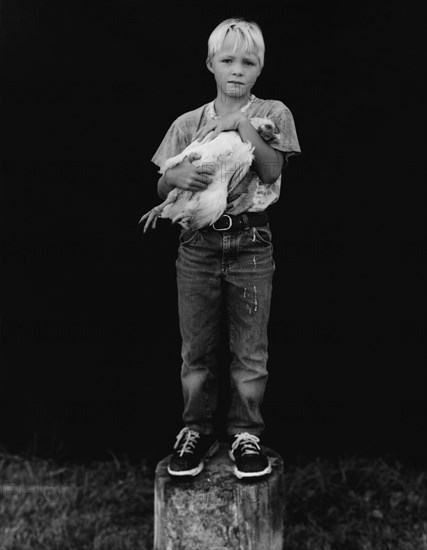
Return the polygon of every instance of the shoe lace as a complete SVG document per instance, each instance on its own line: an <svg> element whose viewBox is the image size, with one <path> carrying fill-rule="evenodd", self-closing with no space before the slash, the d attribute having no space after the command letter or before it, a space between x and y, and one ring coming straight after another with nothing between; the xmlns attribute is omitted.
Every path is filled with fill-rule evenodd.
<svg viewBox="0 0 427 550"><path fill-rule="evenodd" d="M260 452L260 448L259 443L260 440L256 435L245 432L236 435L231 447L233 454L240 445L241 447L241 455L250 454L257 454Z"/></svg>
<svg viewBox="0 0 427 550"><path fill-rule="evenodd" d="M200 437L199 433L195 431L185 427L179 433L177 437L175 442L174 449L180 449L176 452L182 457L184 453L190 453L194 452L195 445ZM181 444L183 446L180 448Z"/></svg>

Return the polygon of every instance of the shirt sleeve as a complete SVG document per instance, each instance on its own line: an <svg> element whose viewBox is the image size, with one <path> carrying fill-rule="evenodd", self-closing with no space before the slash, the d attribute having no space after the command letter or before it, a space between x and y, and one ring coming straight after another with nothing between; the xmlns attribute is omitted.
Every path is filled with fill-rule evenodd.
<svg viewBox="0 0 427 550"><path fill-rule="evenodd" d="M159 167L168 159L182 152L187 145L185 138L185 136L180 127L181 125L178 118L170 127L164 137L159 147L152 158L151 161Z"/></svg>
<svg viewBox="0 0 427 550"><path fill-rule="evenodd" d="M272 106L268 116L268 118L274 122L279 132L277 138L270 143L271 147L285 153L285 159L287 163L290 156L301 154L301 152L293 116L289 108L279 101L275 101Z"/></svg>

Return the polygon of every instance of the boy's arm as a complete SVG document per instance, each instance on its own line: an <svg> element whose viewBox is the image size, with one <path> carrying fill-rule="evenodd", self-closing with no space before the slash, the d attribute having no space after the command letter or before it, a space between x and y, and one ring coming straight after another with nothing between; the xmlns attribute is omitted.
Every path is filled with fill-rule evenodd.
<svg viewBox="0 0 427 550"><path fill-rule="evenodd" d="M246 116L242 114L237 129L243 141L250 141L254 147L254 166L262 182L266 184L270 184L276 181L281 174L284 162L284 155L280 152L270 146L264 141Z"/></svg>
<svg viewBox="0 0 427 550"><path fill-rule="evenodd" d="M284 164L284 155L271 147L262 139L249 120L243 113L235 112L223 116L209 123L196 133L196 137L200 142L209 132L213 132L209 139L212 140L222 131L237 130L244 141L250 141L254 148L254 166L262 182L266 184L270 184L276 181L280 175Z"/></svg>
<svg viewBox="0 0 427 550"><path fill-rule="evenodd" d="M212 181L212 177L215 172L214 168L207 165L203 165L199 167L195 167L192 163L195 159L200 158L200 154L196 153L190 153L179 165L169 169L159 178L157 186L157 191L160 198L164 200L172 189L176 187L185 190L193 192L204 190Z"/></svg>
<svg viewBox="0 0 427 550"><path fill-rule="evenodd" d="M159 197L163 200L165 200L170 191L175 187L168 181L167 172L161 176L158 181L157 186L157 192Z"/></svg>

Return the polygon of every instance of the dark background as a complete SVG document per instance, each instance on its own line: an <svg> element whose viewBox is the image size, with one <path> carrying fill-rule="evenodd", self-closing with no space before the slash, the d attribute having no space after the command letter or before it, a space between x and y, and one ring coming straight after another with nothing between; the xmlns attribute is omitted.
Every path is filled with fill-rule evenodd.
<svg viewBox="0 0 427 550"><path fill-rule="evenodd" d="M15 1L1 4L4 118L2 205L2 268L1 319L2 341L0 444L10 451L85 460L115 455L156 460L168 452L181 425L180 345L176 307L175 269L178 229L165 220L144 236L137 220L156 203L156 168L149 160L175 117L213 99L216 92L212 76L205 67L207 36L221 20L237 14L258 21L266 40L266 65L253 91L258 97L280 99L292 110L303 153L285 170L281 200L270 209L275 249L276 271L270 327L270 377L263 408L267 427L263 441L292 461L302 457L381 454L421 463L426 457L425 300L424 165L425 153L425 64L421 2L332 2L308 1L151 4L149 13L141 2L129 0L98 3Z"/></svg>

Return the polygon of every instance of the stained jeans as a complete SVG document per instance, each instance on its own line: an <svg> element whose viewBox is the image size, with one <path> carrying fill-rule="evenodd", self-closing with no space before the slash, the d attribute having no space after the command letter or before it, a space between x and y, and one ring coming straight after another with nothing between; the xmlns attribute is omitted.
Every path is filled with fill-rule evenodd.
<svg viewBox="0 0 427 550"><path fill-rule="evenodd" d="M271 229L267 226L231 231L218 232L210 228L197 231L182 229L176 266L177 272L179 322L182 340L182 358L181 379L184 403L183 420L185 426L204 434L211 434L217 408L218 386L218 370L217 358L223 332L221 324L226 317L231 361L229 368L231 399L226 422L227 435L233 435L244 431L258 435L264 430L264 424L260 410L268 377L267 368L267 329L270 307L274 266ZM221 310L225 306L225 317Z"/></svg>

